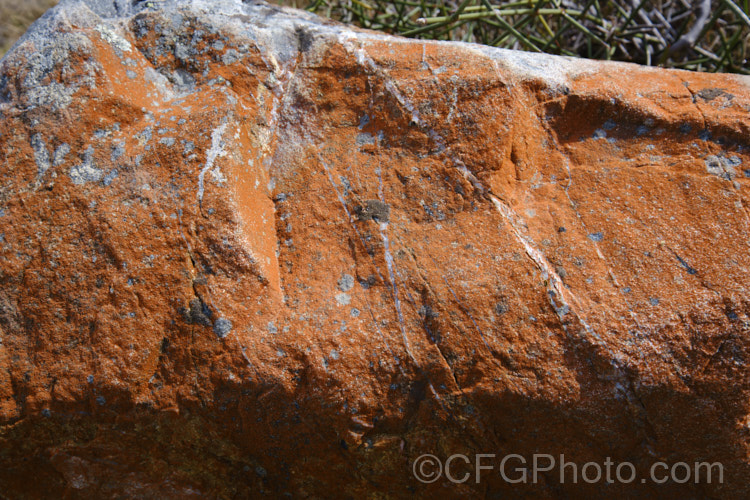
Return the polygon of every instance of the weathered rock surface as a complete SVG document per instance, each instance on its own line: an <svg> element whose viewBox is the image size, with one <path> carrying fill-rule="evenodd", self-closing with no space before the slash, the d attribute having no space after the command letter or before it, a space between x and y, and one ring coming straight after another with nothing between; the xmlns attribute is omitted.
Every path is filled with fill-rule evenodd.
<svg viewBox="0 0 750 500"><path fill-rule="evenodd" d="M735 76L697 74L511 52L458 43L425 43L354 30L300 12L229 0L157 1L62 1L1 61L0 142L0 498L217 497L352 497L463 496L551 498L620 495L745 498L750 494L750 218L750 79ZM412 460L423 454L561 454L573 462L632 461L643 477L654 462L723 462L724 484L562 484L554 473L542 474L537 485L506 484L496 472L484 474L481 484L421 483L412 476Z"/></svg>

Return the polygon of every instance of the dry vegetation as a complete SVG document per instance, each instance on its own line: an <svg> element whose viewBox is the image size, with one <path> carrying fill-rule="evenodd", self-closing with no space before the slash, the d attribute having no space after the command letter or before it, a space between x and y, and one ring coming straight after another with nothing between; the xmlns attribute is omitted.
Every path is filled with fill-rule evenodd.
<svg viewBox="0 0 750 500"><path fill-rule="evenodd" d="M521 0L517 1L477 0L399 0L388 2L377 0L311 0L307 9L345 22L410 37L474 42L501 47L589 58L625 61L702 71L750 73L747 62L750 57L750 1L714 0Z"/></svg>
<svg viewBox="0 0 750 500"><path fill-rule="evenodd" d="M620 0L610 1L588 0L521 0L517 1L467 0L275 0L274 3L306 9L344 22L390 33L424 39L459 40L509 48L600 59L620 60L702 71L720 71L750 74L747 60L750 56L750 0ZM3 54L32 22L58 0L0 0L0 50Z"/></svg>
<svg viewBox="0 0 750 500"><path fill-rule="evenodd" d="M48 9L57 3L57 0L0 0L0 53L4 54L13 44L26 30L30 24L40 16Z"/></svg>

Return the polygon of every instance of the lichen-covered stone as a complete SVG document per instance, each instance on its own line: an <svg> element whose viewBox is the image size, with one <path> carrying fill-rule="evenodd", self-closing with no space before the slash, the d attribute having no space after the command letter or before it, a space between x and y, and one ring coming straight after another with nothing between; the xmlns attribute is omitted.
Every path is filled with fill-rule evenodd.
<svg viewBox="0 0 750 500"><path fill-rule="evenodd" d="M3 159L0 214L0 496L11 498L224 498L277 497L404 498L413 496L558 497L747 497L750 471L750 216L750 80L739 76L698 74L499 50L475 45L407 40L349 28L300 12L237 0L148 1L62 0L9 52L0 65L0 153ZM509 484L494 470L480 482L422 484L412 474L412 461L426 452L445 458L453 454L563 454L571 462L632 462L644 478L653 462L722 462L724 483L563 483L552 473L530 485Z"/></svg>

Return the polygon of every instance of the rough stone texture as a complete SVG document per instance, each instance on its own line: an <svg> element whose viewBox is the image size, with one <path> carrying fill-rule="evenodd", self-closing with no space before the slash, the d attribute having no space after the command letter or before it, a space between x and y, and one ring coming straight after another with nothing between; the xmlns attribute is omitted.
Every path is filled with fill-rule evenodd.
<svg viewBox="0 0 750 500"><path fill-rule="evenodd" d="M552 498L589 496L746 497L750 494L750 294L748 192L750 188L750 79L727 75L707 75L517 53L458 43L425 43L354 30L299 12L228 0L158 1L65 1L44 16L1 62L0 137L0 496L4 498L217 497L352 497L462 496ZM560 484L556 474L544 474L536 485L506 485L496 473L486 473L481 483L422 485L411 476L411 463L422 453L553 454L576 462L633 461L643 476L653 462L721 461L725 466L725 484Z"/></svg>

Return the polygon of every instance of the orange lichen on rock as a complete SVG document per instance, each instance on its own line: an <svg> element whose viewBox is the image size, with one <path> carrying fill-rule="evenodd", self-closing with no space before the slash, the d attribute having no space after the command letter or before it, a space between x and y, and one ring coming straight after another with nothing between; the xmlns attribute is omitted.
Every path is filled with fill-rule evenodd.
<svg viewBox="0 0 750 500"><path fill-rule="evenodd" d="M707 75L507 51L467 44L415 41L357 30L296 11L236 0L139 2L63 0L10 51L0 65L0 150L3 172L0 202L0 495L11 498L74 497L312 497L509 496L513 497L654 496L743 497L749 494L750 220L750 79L731 75ZM644 478L654 463L722 463L722 482L563 482L555 471L531 484L511 484L498 472L499 459L510 454L564 456L568 462L630 462ZM429 485L414 475L414 461L426 452L441 458L464 454L473 479L456 485L447 476ZM475 482L474 455L494 454L494 469Z"/></svg>

